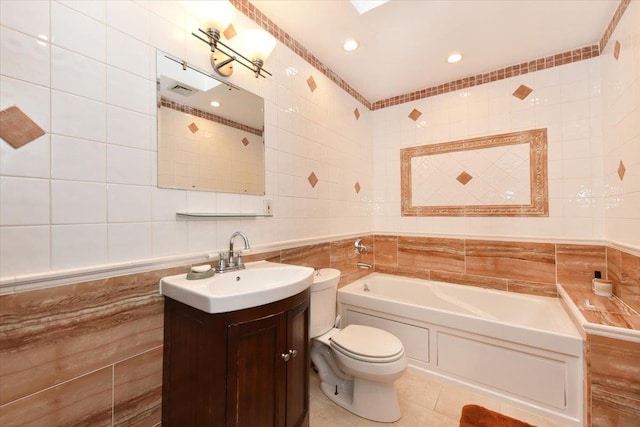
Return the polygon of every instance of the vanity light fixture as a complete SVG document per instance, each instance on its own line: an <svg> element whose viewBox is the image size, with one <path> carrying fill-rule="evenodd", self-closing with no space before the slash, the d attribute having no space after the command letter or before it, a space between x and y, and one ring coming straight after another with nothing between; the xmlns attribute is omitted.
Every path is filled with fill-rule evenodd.
<svg viewBox="0 0 640 427"><path fill-rule="evenodd" d="M263 74L273 75L263 68L264 61L275 47L275 39L265 31L261 30L248 30L242 33L237 36L243 46L250 51L247 56L243 55L220 40L220 31L215 28L210 28L206 31L199 28L199 32L205 35L206 39L195 33L191 34L210 46L211 52L210 60L214 71L218 74L224 77L230 76L233 72L233 62L237 63L254 72L256 78L261 77L267 77Z"/></svg>
<svg viewBox="0 0 640 427"><path fill-rule="evenodd" d="M346 40L343 45L343 49L346 51L352 51L356 50L359 46L359 44L356 40L352 39L348 39L350 40Z"/></svg>
<svg viewBox="0 0 640 427"><path fill-rule="evenodd" d="M220 105L221 105L219 101L213 101L209 104L213 107L220 107Z"/></svg>
<svg viewBox="0 0 640 427"><path fill-rule="evenodd" d="M456 52L451 54L450 54L447 59L447 62L450 63L454 63L459 62L462 58L462 54Z"/></svg>

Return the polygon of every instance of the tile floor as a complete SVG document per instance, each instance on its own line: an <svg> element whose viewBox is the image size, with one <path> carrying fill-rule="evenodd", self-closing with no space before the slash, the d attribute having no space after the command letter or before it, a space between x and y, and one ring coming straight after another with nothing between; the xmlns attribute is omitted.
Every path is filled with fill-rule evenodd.
<svg viewBox="0 0 640 427"><path fill-rule="evenodd" d="M397 381L397 386L402 414L401 419L394 423L378 423L355 416L332 402L320 390L318 376L312 370L310 381L311 386L310 395L310 427L375 427L379 426L430 427L458 427L461 409L466 404L473 403L529 423L538 427L560 427L564 424L549 420L508 405L493 399L450 384L442 383L416 372L408 371Z"/></svg>

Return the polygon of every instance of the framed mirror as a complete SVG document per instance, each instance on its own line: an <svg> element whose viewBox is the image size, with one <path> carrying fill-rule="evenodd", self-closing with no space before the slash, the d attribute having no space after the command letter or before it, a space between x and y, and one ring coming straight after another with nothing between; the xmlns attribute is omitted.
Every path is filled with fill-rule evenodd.
<svg viewBox="0 0 640 427"><path fill-rule="evenodd" d="M197 68L161 51L157 51L157 98L158 154L158 187L165 188L261 195L265 195L264 136L264 102L262 98L227 82L219 80L209 72Z"/></svg>

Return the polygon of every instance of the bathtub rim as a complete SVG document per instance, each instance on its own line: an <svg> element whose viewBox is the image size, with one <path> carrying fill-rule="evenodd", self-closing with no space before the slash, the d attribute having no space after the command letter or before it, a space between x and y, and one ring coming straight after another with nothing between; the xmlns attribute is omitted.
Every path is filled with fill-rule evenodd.
<svg viewBox="0 0 640 427"><path fill-rule="evenodd" d="M584 353L585 339L562 305L559 298L558 303L563 314L567 316L567 320L571 327L571 333L564 333L512 323L503 322L462 313L458 313L412 303L404 300L385 298L375 294L366 294L362 291L353 289L369 277L374 276L383 276L413 280L420 282L434 282L449 286L462 286L491 293L499 292L504 295L505 291L495 290L445 282L440 282L422 279L375 272L349 283L338 290L337 303L352 306L363 306L353 301L362 298L370 299L371 305L364 305L367 309L383 313L388 311L388 307L404 306L408 310L399 316L445 327L449 327L454 322L462 320L466 329L481 336L499 336L504 340L521 344L526 346L545 349L572 356L580 356ZM407 313L415 314L422 311L428 311L431 316L428 320L423 316L410 317ZM552 297L522 294L516 294L520 298L543 298L547 300ZM523 339L522 332L529 334L528 340Z"/></svg>

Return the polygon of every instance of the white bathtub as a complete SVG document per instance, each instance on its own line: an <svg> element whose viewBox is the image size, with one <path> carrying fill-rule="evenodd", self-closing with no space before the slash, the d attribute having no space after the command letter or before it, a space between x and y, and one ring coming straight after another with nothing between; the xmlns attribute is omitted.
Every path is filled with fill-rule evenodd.
<svg viewBox="0 0 640 427"><path fill-rule="evenodd" d="M581 426L583 417L583 340L562 306L560 299L511 293L474 287L373 273L338 290L338 301L343 326L354 323L375 326L393 333L402 340L411 368L425 372L441 379L468 387L545 417L570 425Z"/></svg>

